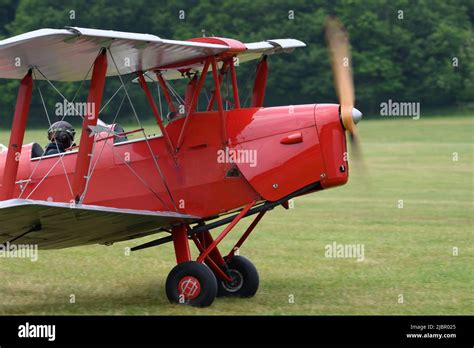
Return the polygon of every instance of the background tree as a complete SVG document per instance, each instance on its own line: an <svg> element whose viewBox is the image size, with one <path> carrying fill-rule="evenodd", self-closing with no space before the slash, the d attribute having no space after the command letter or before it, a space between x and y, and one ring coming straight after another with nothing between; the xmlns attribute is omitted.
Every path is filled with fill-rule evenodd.
<svg viewBox="0 0 474 348"><path fill-rule="evenodd" d="M474 37L472 27L474 20L474 0L468 0L363 0L321 0L288 2L276 0L257 1L253 0L208 0L168 1L126 0L121 1L103 0L88 1L70 0L0 0L0 37L8 37L41 28L61 28L65 26L76 26L154 34L161 37L182 40L201 35L204 28L207 35L230 37L249 42L273 38L293 37L306 42L308 47L293 54L282 54L270 58L270 74L265 105L275 105L337 101L335 94L323 30L327 15L335 15L343 22L350 36L353 52L353 60L357 97L357 106L366 113L378 113L380 102L389 100L421 102L422 110L447 106L472 105L474 97ZM10 126L18 82L0 80L0 105L1 111L0 126ZM243 101L249 98L255 63L239 66L239 79ZM30 120L32 124L40 122L44 124L44 112L35 93ZM139 87L130 89L140 113L150 114ZM67 96L73 96L78 84L56 83ZM43 83L48 105L50 109L59 98ZM119 82L113 78L107 85L106 96L112 94ZM78 97L84 100L87 94L87 83ZM112 119L114 112L106 109L104 117ZM131 120L131 110L125 108L124 113Z"/></svg>

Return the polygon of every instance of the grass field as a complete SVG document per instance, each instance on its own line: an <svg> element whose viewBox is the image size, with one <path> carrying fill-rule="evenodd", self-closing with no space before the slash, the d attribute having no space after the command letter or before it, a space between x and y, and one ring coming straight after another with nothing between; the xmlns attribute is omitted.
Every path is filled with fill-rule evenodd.
<svg viewBox="0 0 474 348"><path fill-rule="evenodd" d="M359 126L369 173L352 170L350 182L346 186L296 199L294 209L286 211L279 207L268 214L241 250L241 254L253 260L259 270L261 279L260 290L253 299L217 299L210 308L200 309L171 305L167 301L163 286L168 272L175 265L171 245L144 250L125 257L124 248L144 241L120 243L110 247L94 246L54 251L40 251L39 260L0 259L0 314L31 314L182 315L187 314L254 315L295 314L299 315L372 314L474 314L474 114L462 117L441 117L409 119L365 120ZM365 258L360 262L350 258L325 258L325 246L334 242L341 244L364 244ZM246 221L230 234L224 245L227 250L250 222ZM43 131L28 133L27 140L46 138ZM0 133L0 142L6 143L7 132ZM71 294L75 295L75 304L70 303ZM453 248L458 248L458 256L453 255ZM398 208L399 200L403 200L403 208ZM455 151L459 161L452 161Z"/></svg>

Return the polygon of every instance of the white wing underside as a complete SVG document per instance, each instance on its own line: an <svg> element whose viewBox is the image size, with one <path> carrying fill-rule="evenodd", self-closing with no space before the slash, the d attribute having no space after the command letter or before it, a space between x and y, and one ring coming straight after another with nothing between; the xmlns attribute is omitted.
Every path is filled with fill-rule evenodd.
<svg viewBox="0 0 474 348"><path fill-rule="evenodd" d="M90 69L101 48L109 48L114 60L108 55L108 65L107 76L121 75L139 71L147 71L156 69L218 54L227 51L230 47L226 45L174 40L166 40L154 35L83 28L69 28L65 29L42 29L30 32L0 41L0 78L15 79L22 79L26 74L28 70L35 67L45 75L36 74L36 79L48 79L54 81L80 81L91 78ZM247 50L239 55L239 62L257 59L263 54L269 54L281 52L288 52L297 47L306 46L301 41L290 39L282 39L246 44ZM180 78L181 74L174 69L164 71L165 78ZM201 70L200 62L188 67Z"/></svg>

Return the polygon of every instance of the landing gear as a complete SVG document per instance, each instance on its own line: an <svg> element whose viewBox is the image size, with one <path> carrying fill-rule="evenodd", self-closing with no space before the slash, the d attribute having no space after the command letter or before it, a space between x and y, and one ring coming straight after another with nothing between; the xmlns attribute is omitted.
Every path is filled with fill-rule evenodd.
<svg viewBox="0 0 474 348"><path fill-rule="evenodd" d="M206 307L211 305L216 297L217 293L217 281L213 272L205 265L199 262L193 261L187 261L179 264L173 268L166 281L166 293L170 302L178 304L186 304L197 307Z"/></svg>
<svg viewBox="0 0 474 348"><path fill-rule="evenodd" d="M224 280L218 280L218 288L217 297L251 297L255 295L259 286L259 276L257 270L251 261L244 257L240 256L234 256L229 260L227 262L227 274L232 278L231 282Z"/></svg>
<svg viewBox="0 0 474 348"><path fill-rule="evenodd" d="M166 294L171 303L184 304L199 307L206 307L211 305L217 296L236 297L251 297L255 295L259 286L259 275L254 265L246 258L239 256L235 256L235 251L239 249L266 211L261 211L236 244L228 256L224 258L218 249L218 245L222 240L251 208L256 202L252 202L244 207L240 213L235 216L230 224L218 236L215 241L208 230L202 230L200 234L194 233L191 237L200 253L196 261L192 261L189 245L188 226L184 225L175 226L172 230L172 239L174 246L177 264L170 273L166 281Z"/></svg>

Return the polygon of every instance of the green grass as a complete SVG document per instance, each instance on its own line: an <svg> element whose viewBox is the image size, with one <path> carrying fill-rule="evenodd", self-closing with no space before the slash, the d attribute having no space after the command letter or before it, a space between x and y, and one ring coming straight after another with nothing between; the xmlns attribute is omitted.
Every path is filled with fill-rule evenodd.
<svg viewBox="0 0 474 348"><path fill-rule="evenodd" d="M38 262L34 263L28 260L0 259L0 314L127 314L182 315L186 314L259 315L290 314L306 315L365 314L474 314L474 248L473 243L474 221L474 117L423 118L419 120L393 119L360 122L360 128L368 170L365 174L353 167L350 182L346 186L295 199L295 209L286 211L279 207L268 214L241 250L241 254L251 258L260 272L261 280L259 292L253 299L217 299L211 308L201 309L171 305L167 302L164 290L165 278L175 263L171 245L144 250L125 257L124 248L151 239L122 243L110 247L94 246L54 251L42 251ZM333 243L364 244L365 260L325 258L324 246ZM223 245L226 251L247 226L248 220L235 229ZM26 140L45 139L45 131L28 132ZM6 143L7 132L1 132L0 142ZM75 294L76 304L69 304L70 294ZM402 210L396 206L401 198L405 202ZM452 161L453 152L459 153L459 161ZM288 303L289 294L294 296L296 303ZM459 256L453 256L453 247L459 248ZM403 295L404 303L398 303L399 294Z"/></svg>

